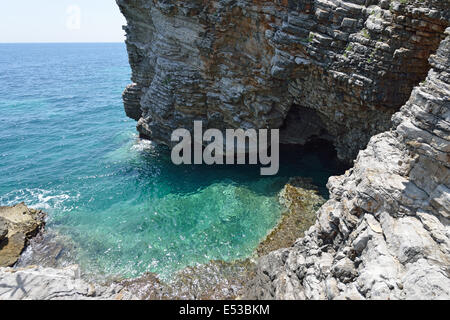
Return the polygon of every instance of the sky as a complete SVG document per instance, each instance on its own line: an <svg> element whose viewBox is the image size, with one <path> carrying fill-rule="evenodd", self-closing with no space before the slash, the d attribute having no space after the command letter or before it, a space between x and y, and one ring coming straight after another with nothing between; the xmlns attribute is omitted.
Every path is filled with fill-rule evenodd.
<svg viewBox="0 0 450 320"><path fill-rule="evenodd" d="M114 0L0 0L0 43L33 42L124 42L124 33L122 27L126 22Z"/></svg>

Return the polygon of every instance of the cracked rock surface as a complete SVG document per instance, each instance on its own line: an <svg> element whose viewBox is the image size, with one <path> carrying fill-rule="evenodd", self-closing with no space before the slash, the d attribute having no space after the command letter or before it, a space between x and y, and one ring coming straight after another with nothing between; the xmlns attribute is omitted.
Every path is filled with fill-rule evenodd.
<svg viewBox="0 0 450 320"><path fill-rule="evenodd" d="M73 266L62 269L44 268L35 266L31 266L26 268L0 268L0 300L94 300L99 299L103 300L124 299L133 299L132 295L122 289L122 287L117 285L103 286L86 282L80 278L80 272L77 266Z"/></svg>

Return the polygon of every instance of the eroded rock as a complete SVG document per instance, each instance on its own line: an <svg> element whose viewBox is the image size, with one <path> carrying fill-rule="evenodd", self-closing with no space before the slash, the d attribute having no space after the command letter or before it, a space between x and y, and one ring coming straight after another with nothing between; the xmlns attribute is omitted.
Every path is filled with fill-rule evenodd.
<svg viewBox="0 0 450 320"><path fill-rule="evenodd" d="M315 213L325 201L318 193L317 187L312 184L312 180L299 177L289 179L290 180L279 194L279 201L281 205L285 210L279 223L259 246L257 250L258 255L262 256L276 250L290 246L310 228L315 223Z"/></svg>

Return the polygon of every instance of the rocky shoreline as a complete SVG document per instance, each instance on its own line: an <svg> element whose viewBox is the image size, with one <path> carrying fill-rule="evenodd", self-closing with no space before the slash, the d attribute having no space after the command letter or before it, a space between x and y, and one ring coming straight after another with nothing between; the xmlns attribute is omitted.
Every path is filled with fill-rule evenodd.
<svg viewBox="0 0 450 320"><path fill-rule="evenodd" d="M57 300L112 299L132 299L133 296L116 283L106 286L88 282L82 279L79 267L75 265L62 268L47 268L40 266L13 267L18 261L21 255L33 237L37 236L44 229L46 213L28 207L23 203L10 207L0 207L0 300Z"/></svg>
<svg viewBox="0 0 450 320"><path fill-rule="evenodd" d="M256 299L450 299L450 188L450 74L450 27L446 33L447 37L441 44L437 54L429 58L432 67L426 80L414 89L410 99L393 118L394 126L392 130L375 136L371 139L367 148L360 152L353 168L343 176L330 178L328 186L332 197L318 212L316 224L290 248L273 252L259 260L257 274L245 297Z"/></svg>
<svg viewBox="0 0 450 320"><path fill-rule="evenodd" d="M12 207L0 207L0 267L9 267L14 265L18 260L25 247L26 247L30 239L37 235L44 226L45 224L45 214L41 211L28 208L23 202Z"/></svg>

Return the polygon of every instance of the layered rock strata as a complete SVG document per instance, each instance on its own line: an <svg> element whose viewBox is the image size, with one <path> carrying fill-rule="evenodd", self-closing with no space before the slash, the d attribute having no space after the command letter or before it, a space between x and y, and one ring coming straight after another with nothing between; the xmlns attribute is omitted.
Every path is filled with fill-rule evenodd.
<svg viewBox="0 0 450 320"><path fill-rule="evenodd" d="M450 5L448 1L428 0L354 0L238 1L116 0L129 24L125 27L133 82L123 94L127 114L138 121L138 129L142 136L169 145L171 131L180 127L191 128L193 120L202 120L206 126L217 128L280 128L282 142L301 145L315 138L325 139L334 143L340 159L353 160L361 149L354 167L343 176L330 178L331 199L319 210L316 224L290 248L278 250L260 258L256 274L244 296L248 298L301 299L448 299L450 295L449 167L450 97L450 38L444 32L449 25Z"/></svg>
<svg viewBox="0 0 450 320"><path fill-rule="evenodd" d="M330 178L328 186L332 197L319 211L316 224L290 248L278 250L260 259L257 275L247 292L246 298L283 299L450 299L450 95L450 27L438 51L430 60L432 67L425 81L415 88L409 100L393 118L394 126L392 130L375 136L371 139L366 149L360 152L354 167L343 176Z"/></svg>
<svg viewBox="0 0 450 320"><path fill-rule="evenodd" d="M138 129L142 136L169 145L172 131L177 128L192 128L194 120L202 120L206 127L223 129L228 128L281 128L281 138L284 143L303 144L317 137L329 140L334 144L341 159L353 160L373 135L390 129L390 117L407 101L414 86L424 80L429 69L428 58L438 47L450 17L449 2L439 0L267 0L210 0L116 0L126 19L127 46L132 73L132 83L124 93L125 110L131 118L138 120Z"/></svg>

